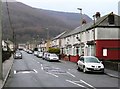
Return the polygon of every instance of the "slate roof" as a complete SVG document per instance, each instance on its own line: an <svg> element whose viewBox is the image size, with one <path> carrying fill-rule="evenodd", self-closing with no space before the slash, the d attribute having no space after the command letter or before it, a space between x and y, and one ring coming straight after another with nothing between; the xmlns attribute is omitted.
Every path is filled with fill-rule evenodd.
<svg viewBox="0 0 120 89"><path fill-rule="evenodd" d="M101 17L95 21L95 25L93 21L89 22L91 23L84 24L81 26L80 26L69 32L68 32L61 37L62 38L70 36L74 34L80 33L80 32L92 29L92 28L101 27L117 27L118 28L119 27L120 29L120 16L113 14L114 15L114 19L115 23L114 25L109 25L108 22L108 17L111 13L112 15L112 12L108 14L102 17Z"/></svg>
<svg viewBox="0 0 120 89"><path fill-rule="evenodd" d="M53 40L60 38L60 37L66 33L66 31L63 32L52 39Z"/></svg>

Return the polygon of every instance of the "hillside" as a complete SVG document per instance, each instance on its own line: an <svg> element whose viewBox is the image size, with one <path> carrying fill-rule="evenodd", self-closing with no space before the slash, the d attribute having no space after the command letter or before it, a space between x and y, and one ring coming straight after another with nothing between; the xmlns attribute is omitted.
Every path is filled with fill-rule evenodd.
<svg viewBox="0 0 120 89"><path fill-rule="evenodd" d="M80 16L82 16L78 13L71 13L61 12L46 10L34 8L31 7L19 2L9 2L8 5L9 11L9 15L11 20L11 24L12 24L15 31L16 39L17 42L24 42L29 41L34 38L38 38L39 40L43 38L45 39L48 31L49 30L49 36L52 37L53 37L60 33L64 31L72 30L78 26L79 26L80 22ZM3 38L6 39L12 39L12 29L10 29L10 24L8 16L7 7L6 3L4 1L3 4ZM90 22L91 20L87 15L83 15L83 18L85 18L87 22ZM46 29L47 27L48 29Z"/></svg>

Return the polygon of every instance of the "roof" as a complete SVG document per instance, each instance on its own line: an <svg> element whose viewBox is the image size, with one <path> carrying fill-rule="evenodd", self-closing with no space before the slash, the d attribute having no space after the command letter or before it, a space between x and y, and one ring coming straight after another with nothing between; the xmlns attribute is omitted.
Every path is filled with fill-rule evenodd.
<svg viewBox="0 0 120 89"><path fill-rule="evenodd" d="M62 36L67 32L65 31L61 33L52 39L53 40L60 38Z"/></svg>
<svg viewBox="0 0 120 89"><path fill-rule="evenodd" d="M90 23L84 24L83 25L78 27L71 31L62 36L62 38L70 36L74 34L76 34L84 31L89 30L93 28L100 27L119 27L120 29L120 16L116 15L112 13L108 13L110 14L104 15L106 16L101 17L95 21L95 24L92 20ZM109 25L108 22L108 16L111 14L115 15L114 16L114 18L115 24L113 25Z"/></svg>
<svg viewBox="0 0 120 89"><path fill-rule="evenodd" d="M115 14L114 15L112 11L111 13L104 16L98 19L95 23L95 25L93 24L89 29L96 27L120 27L120 16ZM108 23L108 19L109 15L110 15L113 14L114 16L114 24L113 25L109 25Z"/></svg>
<svg viewBox="0 0 120 89"><path fill-rule="evenodd" d="M80 32L84 31L93 25L93 22L89 22L91 23L83 24L83 25L78 27L71 31L66 33L66 34L62 36L62 38L70 36L74 34L80 33Z"/></svg>

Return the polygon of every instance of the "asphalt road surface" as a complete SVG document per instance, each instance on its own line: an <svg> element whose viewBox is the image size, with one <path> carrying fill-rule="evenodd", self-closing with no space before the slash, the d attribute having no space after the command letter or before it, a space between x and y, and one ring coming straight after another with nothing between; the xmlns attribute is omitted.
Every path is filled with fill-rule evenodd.
<svg viewBox="0 0 120 89"><path fill-rule="evenodd" d="M60 60L59 62L51 62L41 59L43 58L38 58L32 54L29 54L23 51L22 50L23 58L24 59L15 59L14 62L10 75L4 87L74 87L79 88L79 87L87 89L95 89L99 87L112 87L110 88L118 87L118 80L119 79L110 77L105 74L93 73L83 73L82 71L78 71L75 63L74 63L67 61Z"/></svg>

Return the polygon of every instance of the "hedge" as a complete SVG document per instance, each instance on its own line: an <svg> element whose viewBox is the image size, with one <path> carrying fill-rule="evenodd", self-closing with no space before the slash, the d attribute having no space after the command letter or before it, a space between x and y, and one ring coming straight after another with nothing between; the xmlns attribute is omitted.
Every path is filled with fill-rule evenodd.
<svg viewBox="0 0 120 89"><path fill-rule="evenodd" d="M58 48L49 48L48 52L51 53L59 54L60 53L60 49Z"/></svg>

